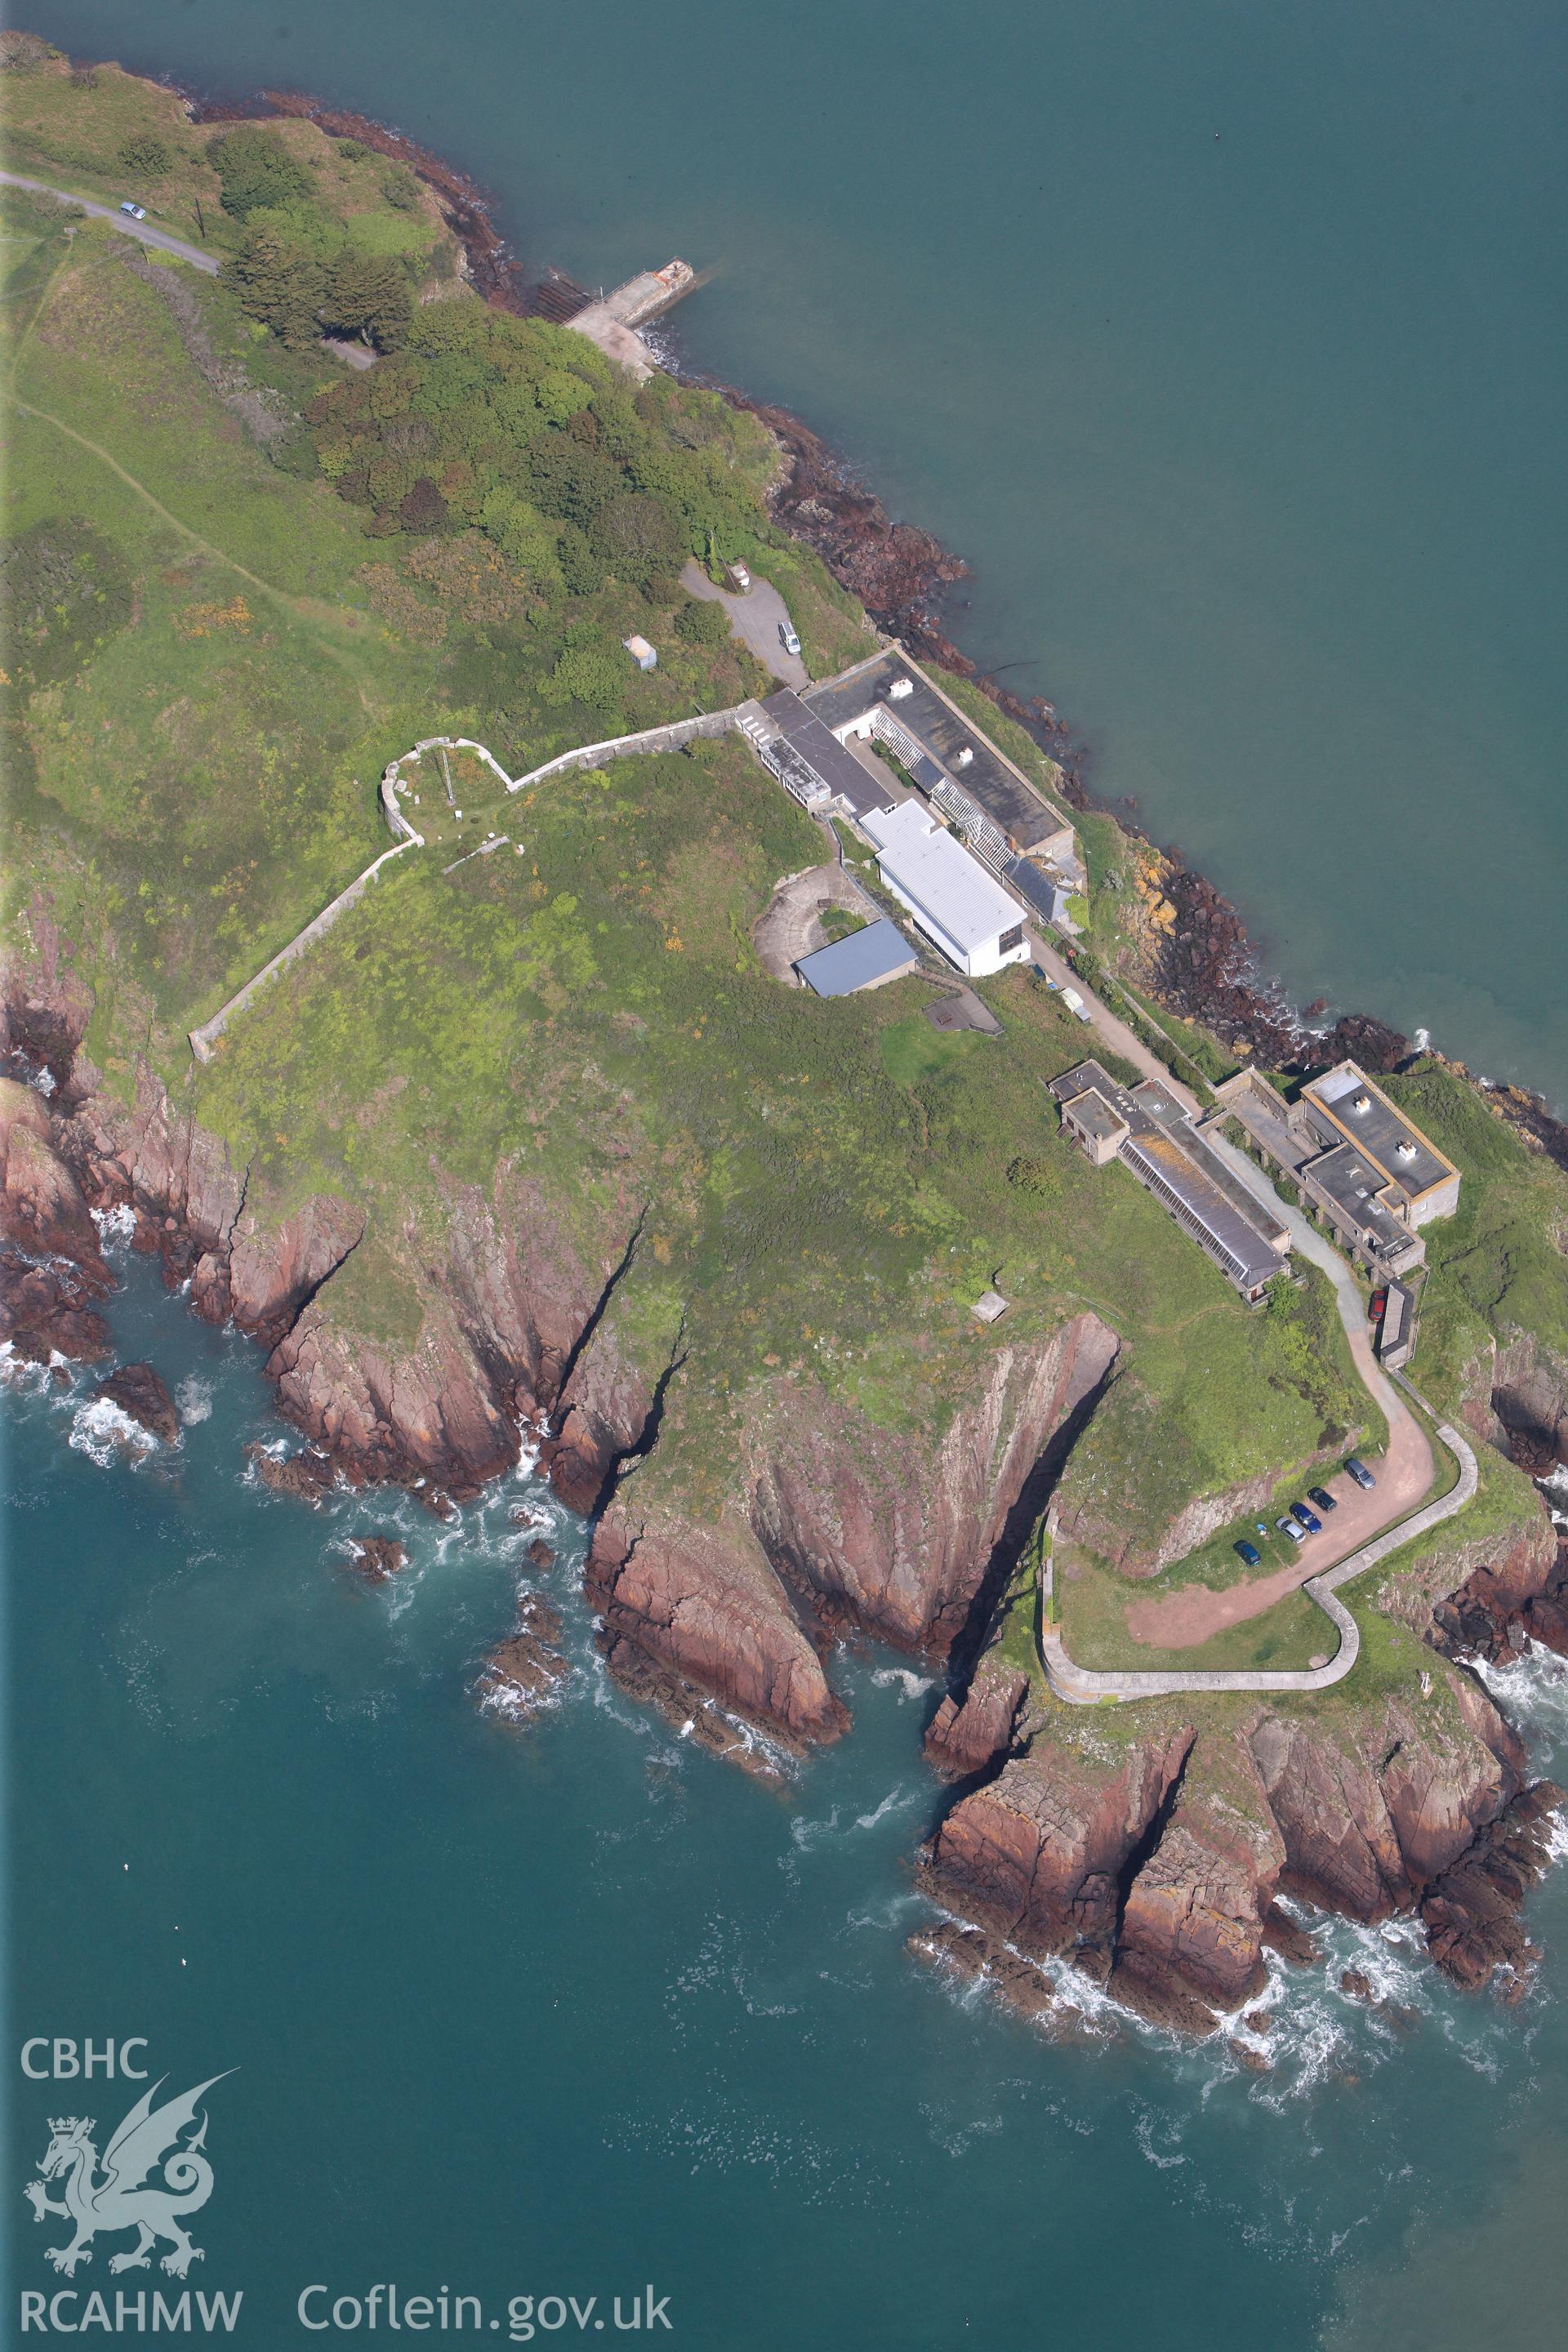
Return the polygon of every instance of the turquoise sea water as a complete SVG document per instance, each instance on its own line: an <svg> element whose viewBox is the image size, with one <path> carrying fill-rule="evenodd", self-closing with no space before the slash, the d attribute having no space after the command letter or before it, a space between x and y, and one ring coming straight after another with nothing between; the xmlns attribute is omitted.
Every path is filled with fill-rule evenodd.
<svg viewBox="0 0 1568 2352"><path fill-rule="evenodd" d="M276 1433L253 1349L195 1324L136 1260L114 1314L121 1354L159 1362L188 1416L179 1447L127 1465L72 1392L28 1380L8 1398L11 2036L145 2037L171 2092L237 2067L207 2097L216 2181L192 2284L244 2293L245 2341L265 2347L311 2341L292 2316L302 2287L475 2293L499 2316L513 2295L668 2294L678 2341L712 2352L1008 2343L1369 2352L1489 2344L1536 2352L1561 2338L1567 2032L1568 1877L1548 1883L1532 1915L1553 1955L1542 1992L1512 2016L1447 1991L1403 1938L1332 1927L1323 1967L1272 1984L1274 2073L1254 2077L1216 2044L1182 2051L1092 2009L1084 2032L1059 2044L912 1962L903 1940L924 1916L906 1866L940 1800L919 1750L933 1693L898 1661L871 1655L842 1667L857 1728L778 1795L700 1756L605 1683L570 1589L581 1536L542 1490L519 1479L451 1530L373 1497L318 1516L246 1482L241 1445ZM563 1557L543 1585L563 1606L575 1673L559 1712L526 1734L479 1715L467 1692L482 1650L507 1627L525 1542L510 1512L535 1504ZM114 2124L133 2094L118 2084L23 2083L10 2076L15 2285L57 2285L17 2193L60 2110ZM1510 1687L1550 1763L1568 1773L1568 1684L1527 1665ZM368 1591L341 1566L344 1534L393 1526L415 1553L402 1581ZM1352 1963L1412 2015L1398 2029L1339 1991ZM113 2240L76 2284L101 2289Z"/></svg>
<svg viewBox="0 0 1568 2352"><path fill-rule="evenodd" d="M446 1529L373 1497L318 1517L246 1482L241 1444L277 1434L253 1349L195 1324L129 1260L119 1349L158 1363L189 1416L179 1448L128 1465L68 1392L26 1381L6 1401L9 1958L11 2038L144 2035L171 2091L236 2066L207 2101L215 2187L192 2285L245 2292L240 2341L295 2346L301 2287L480 2294L503 2342L510 2296L668 2294L675 2340L711 2352L1007 2344L1277 2352L1539 2352L1561 2340L1568 2164L1568 1875L1547 1883L1531 1913L1548 1958L1539 1994L1511 2016L1448 1992L1402 1942L1335 1926L1321 1969L1274 1985L1273 2073L1166 2044L1101 2012L1059 2044L913 1964L908 1859L941 1802L919 1750L934 1693L891 1658L841 1663L857 1728L776 1796L710 1762L605 1685L571 1591L582 1532L522 1481ZM1372 1006L1568 1099L1568 1026L1553 922L1564 837L1549 650L1556 624L1552 98L1563 19L1547 8L907 7L369 6L73 4L31 16L68 47L233 92L287 80L394 120L495 188L520 247L596 281L677 251L725 268L677 323L693 360L798 407L977 566L967 642L1058 698L1096 737L1105 788L1129 792L1242 901L1294 986ZM559 1711L525 1736L479 1715L468 1690L522 1573L517 1502L548 1515L575 1675ZM57 2285L19 2193L59 2111L116 2122L136 2086L26 2082L9 2059L13 2290ZM1568 1686L1535 1663L1505 1685L1543 1767L1568 1778ZM338 1564L344 1534L397 1526L416 1555L403 1580L368 1592ZM1397 2027L1338 1990L1352 1964L1413 2015ZM106 2244L79 2286L168 2286L158 2273L109 2280Z"/></svg>
<svg viewBox="0 0 1568 2352"><path fill-rule="evenodd" d="M282 83L381 115L463 164L494 193L519 249L596 284L678 253L721 273L672 322L693 362L801 411L865 469L897 510L926 523L975 565L962 640L1018 688L1051 695L1096 746L1100 789L1136 796L1155 838L1174 841L1236 898L1289 988L1422 1027L1482 1070L1541 1086L1568 1110L1568 1000L1560 914L1568 855L1563 644L1568 562L1560 390L1566 373L1563 90L1568 24L1561 0L1327 0L1259 7L1231 0L779 1L779 5L455 0L437 10L397 1L37 0L27 19L69 47L235 95Z"/></svg>

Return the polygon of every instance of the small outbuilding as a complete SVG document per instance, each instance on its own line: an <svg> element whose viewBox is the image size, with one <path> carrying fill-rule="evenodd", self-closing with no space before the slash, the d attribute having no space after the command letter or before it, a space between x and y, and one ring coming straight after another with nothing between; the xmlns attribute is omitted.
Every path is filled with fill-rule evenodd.
<svg viewBox="0 0 1568 2352"><path fill-rule="evenodd" d="M795 970L805 983L821 997L837 997L882 985L918 969L919 954L895 923L883 918L795 961Z"/></svg>
<svg viewBox="0 0 1568 2352"><path fill-rule="evenodd" d="M653 670L658 665L658 652L651 643L639 634L634 634L622 642L641 671L647 672Z"/></svg>

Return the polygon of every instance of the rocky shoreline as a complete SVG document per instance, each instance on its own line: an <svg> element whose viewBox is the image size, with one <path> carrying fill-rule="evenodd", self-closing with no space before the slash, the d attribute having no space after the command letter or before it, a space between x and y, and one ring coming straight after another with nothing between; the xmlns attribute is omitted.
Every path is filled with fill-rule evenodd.
<svg viewBox="0 0 1568 2352"><path fill-rule="evenodd" d="M1370 1921L1411 1913L1423 1922L1433 1958L1461 1983L1524 1987L1532 1959L1519 1908L1544 1865L1555 1789L1531 1781L1520 1738L1460 1660L1508 1656L1528 1637L1568 1651L1568 1563L1543 1510L1529 1540L1459 1552L1401 1598L1401 1614L1428 1639L1439 1714L1392 1696L1315 1723L1260 1702L1103 1711L1062 1708L984 1646L1024 1528L1115 1367L1116 1335L1086 1312L1044 1341L1004 1351L931 1461L787 1380L761 1409L735 1508L702 1526L642 1502L634 1468L657 1434L658 1396L616 1349L611 1305L637 1222L629 1202L595 1265L576 1257L530 1187L503 1176L496 1202L455 1198L450 1250L418 1349L393 1363L335 1323L331 1277L359 1243L360 1221L343 1202L315 1197L268 1227L223 1145L180 1111L145 1065L130 1108L107 1094L79 1045L89 1008L46 907L34 902L35 961L6 972L5 1065L32 1082L0 1079L0 1215L10 1297L4 1333L37 1359L102 1357L108 1339L94 1304L112 1285L93 1213L118 1211L199 1315L248 1330L263 1347L279 1408L306 1443L259 1465L272 1486L319 1502L339 1483L397 1482L441 1514L515 1462L526 1429L562 1498L595 1520L584 1580L610 1672L710 1750L768 1779L850 1725L827 1668L846 1635L883 1641L944 1671L951 1686L927 1734L929 1759L955 1791L919 1861L919 1882L942 1916L913 1941L920 1957L982 1975L1013 2001L1068 2009L1079 1977L1166 2027L1204 2032L1257 1995L1267 1953L1297 1937L1279 1895ZM480 1675L479 1700L519 1724L553 1700L567 1670L552 1645L553 1612L534 1595ZM1520 1357L1474 1404L1477 1432L1507 1444L1510 1418L1568 1433L1568 1399L1542 1359ZM355 1559L362 1577L397 1572L391 1544ZM132 1384L150 1423L162 1400L139 1372Z"/></svg>
<svg viewBox="0 0 1568 2352"><path fill-rule="evenodd" d="M0 1101L0 1263L8 1293L0 1335L35 1360L101 1360L110 1338L96 1303L113 1286L94 1217L118 1211L198 1314L253 1335L301 1449L257 1462L268 1485L318 1502L337 1484L398 1483L442 1515L516 1463L525 1430L562 1500L595 1522L585 1580L610 1672L713 1750L763 1774L849 1727L826 1664L847 1634L880 1640L945 1670L952 1685L927 1737L932 1765L959 1785L919 1864L943 1923L916 1940L924 1956L982 1973L1026 2007L1058 2001L1060 1960L1165 2025L1203 2032L1257 1994L1267 1948L1303 1954L1280 1894L1364 1919L1418 1915L1435 1959L1460 1982L1526 1981L1531 1956L1518 1911L1546 1858L1546 1822L1560 1792L1530 1780L1521 1743L1460 1659L1503 1655L1529 1637L1568 1650L1568 1568L1543 1514L1535 1542L1459 1562L1442 1591L1411 1591L1409 1622L1430 1640L1441 1722L1394 1698L1317 1726L1253 1702L1204 1716L1161 1705L1120 1726L1047 1703L984 1653L997 1602L1053 1478L1116 1365L1117 1336L1088 1311L1043 1341L997 1350L986 1384L957 1415L934 1460L784 1378L760 1399L732 1509L703 1526L644 1502L634 1470L658 1442L665 1383L638 1370L616 1343L615 1291L637 1245L647 1203L615 1201L584 1254L566 1244L536 1186L504 1168L490 1195L455 1190L443 1262L428 1270L422 1338L409 1353L376 1347L336 1315L332 1282L363 1236L359 1211L320 1193L268 1224L225 1146L180 1108L145 1062L129 1106L109 1092L81 1048L92 1006L47 904L34 900L30 953L5 972ZM890 633L966 677L977 673L932 618L933 601L965 571L925 533L892 521L800 420L730 394L769 424L785 456L774 508ZM1345 1022L1321 1041L1261 986L1236 911L1200 877L1168 858L1161 884L1176 912L1152 975L1163 1002L1283 1066L1349 1049L1377 1069L1405 1058L1407 1042L1372 1020ZM485 298L522 309L521 277L471 184L382 127L276 93L269 103L405 159L437 189ZM1484 1368L1471 1417L1491 1441L1568 1459L1568 1383L1540 1356ZM552 1648L552 1613L535 1598L481 1675L480 1699L518 1721L551 1700L566 1670ZM975 680L1066 763L1072 796L1088 805L1080 767L1056 712ZM1568 1133L1533 1097L1494 1088L1487 1099L1567 1167ZM356 1563L364 1576L398 1572L387 1549Z"/></svg>

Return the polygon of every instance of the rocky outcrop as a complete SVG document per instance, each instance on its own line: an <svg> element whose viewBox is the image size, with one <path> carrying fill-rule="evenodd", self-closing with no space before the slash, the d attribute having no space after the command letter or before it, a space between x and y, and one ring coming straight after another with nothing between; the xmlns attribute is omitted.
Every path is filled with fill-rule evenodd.
<svg viewBox="0 0 1568 2352"><path fill-rule="evenodd" d="M232 1229L245 1197L244 1173L234 1168L226 1146L172 1106L163 1082L143 1063L139 1065L132 1100L128 1106L101 1087L96 1070L79 1056L71 1074L64 1120L58 1130L59 1147L77 1170L94 1207L132 1206L158 1239L177 1278L195 1274L204 1257L226 1256Z"/></svg>
<svg viewBox="0 0 1568 2352"><path fill-rule="evenodd" d="M518 1452L515 1428L478 1367L450 1310L436 1300L427 1302L423 1329L414 1345L373 1339L336 1318L330 1300L318 1299L303 1309L272 1351L266 1366L283 1412L331 1454L351 1482L424 1483L462 1499L512 1464Z"/></svg>
<svg viewBox="0 0 1568 2352"><path fill-rule="evenodd" d="M58 1261L40 1265L17 1247L0 1245L0 1343L7 1343L22 1361L47 1365L57 1357L67 1361L98 1362L112 1353L109 1325L89 1301L100 1291L74 1266Z"/></svg>
<svg viewBox="0 0 1568 2352"><path fill-rule="evenodd" d="M874 1424L816 1386L784 1379L757 1384L746 1398L739 1494L716 1524L690 1523L668 1503L651 1507L635 1484L610 1506L595 1533L588 1568L589 1593L603 1612L612 1658L638 1643L660 1665L790 1741L833 1737L848 1718L828 1691L818 1651L826 1635L843 1627L868 1631L908 1649L944 1657L979 1612L987 1614L999 1568L1010 1569L1040 1507L1056 1443L1064 1444L1116 1358L1115 1334L1087 1313L1034 1345L1000 1348L988 1358L973 1402L954 1415L935 1447ZM612 1400L623 1433L638 1395L603 1380L597 1394ZM574 1367L562 1438L569 1443L580 1414L581 1372ZM644 1417L645 1436L662 1406L662 1381ZM589 1370L598 1363L603 1336L596 1333Z"/></svg>
<svg viewBox="0 0 1568 2352"><path fill-rule="evenodd" d="M1545 1853L1543 1818L1558 1796L1522 1788L1526 1761L1517 1737L1474 1679L1435 1657L1428 1698L1356 1709L1241 1701L1187 1720L1174 1701L1147 1706L1111 1730L1047 1699L1009 1733L1016 1748L994 1780L959 1800L921 1858L925 1891L980 1937L939 1937L931 1955L985 1974L1008 1999L1015 1996L1004 1951L1029 1964L1019 1982L1026 2007L1039 2005L1041 1970L1067 1958L1140 2012L1179 2031L1202 2031L1255 1994L1264 1979L1266 1947L1298 1963L1318 1956L1274 1900L1279 1889L1364 1921L1416 1910L1426 1924L1434 1958L1468 1983L1497 1968L1521 1969L1530 1957L1517 1911ZM943 1729L943 1748L962 1738L962 1709ZM999 1677L980 1704L993 1706L1005 1686Z"/></svg>
<svg viewBox="0 0 1568 2352"><path fill-rule="evenodd" d="M1409 1906L1415 1894L1395 1830L1373 1764L1358 1748L1347 1749L1309 1719L1266 1715L1252 1732L1250 1746L1273 1816L1282 1836L1289 1884L1312 1903L1370 1923Z"/></svg>
<svg viewBox="0 0 1568 2352"><path fill-rule="evenodd" d="M973 1402L955 1413L936 1447L877 1427L817 1389L783 1381L752 1402L749 1414L750 1514L757 1538L780 1572L818 1603L900 1646L943 1657L969 1623L996 1554L1021 1504L1031 1524L1027 1491L1048 1464L1049 1449L1100 1386L1116 1359L1117 1337L1097 1316L1080 1313L1042 1343L995 1349ZM1015 1551L1028 1528L1015 1528Z"/></svg>
<svg viewBox="0 0 1568 2352"><path fill-rule="evenodd" d="M1028 1675L989 1658L983 1660L963 1696L946 1695L927 1730L924 1742L927 1759L944 1779L962 1779L985 1771L1011 1752L1030 1687Z"/></svg>
<svg viewBox="0 0 1568 2352"><path fill-rule="evenodd" d="M40 1257L61 1256L71 1260L87 1277L107 1289L110 1279L102 1265L99 1237L86 1201L73 1173L54 1148L50 1112L45 1099L31 1087L0 1076L0 1233L22 1250Z"/></svg>
<svg viewBox="0 0 1568 2352"><path fill-rule="evenodd" d="M584 1579L588 1599L603 1619L602 1646L613 1668L625 1675L630 1664L621 1654L628 1643L687 1682L791 1743L831 1740L848 1727L848 1713L828 1686L818 1650L794 1611L749 1528L736 1517L703 1527L638 1510L634 1498L616 1499L595 1529Z"/></svg>
<svg viewBox="0 0 1568 2352"><path fill-rule="evenodd" d="M0 1057L11 1057L47 1071L58 1087L67 1080L93 1008L93 992L72 971L70 942L63 940L45 894L37 888L15 922L13 942L0 960Z"/></svg>
<svg viewBox="0 0 1568 2352"><path fill-rule="evenodd" d="M318 1508L334 1490L338 1481L331 1461L324 1453L311 1447L293 1454L277 1454L258 1443L252 1443L244 1449L259 1482L270 1491L287 1495Z"/></svg>
<svg viewBox="0 0 1568 2352"><path fill-rule="evenodd" d="M1031 1956L1066 1955L1100 1981L1113 1964L1123 1893L1172 1797L1194 1740L1192 1725L1176 1721L1114 1739L1091 1724L1058 1723L1054 1716L1049 1728L1037 1734L1026 1754L1007 1763L994 1782L963 1799L942 1822L921 1861L922 1882L936 1901Z"/></svg>
<svg viewBox="0 0 1568 2352"><path fill-rule="evenodd" d="M367 1582L378 1583L389 1580L406 1568L409 1554L400 1539L384 1535L363 1536L347 1538L347 1559L349 1567Z"/></svg>
<svg viewBox="0 0 1568 2352"><path fill-rule="evenodd" d="M1568 1654L1568 1551L1540 1497L1521 1483L1517 1525L1499 1536L1466 1537L1463 1517L1396 1572L1380 1595L1381 1609L1454 1658L1479 1656L1496 1661L1513 1655L1527 1639Z"/></svg>
<svg viewBox="0 0 1568 2352"><path fill-rule="evenodd" d="M1525 1895L1550 1866L1553 1817L1565 1802L1563 1790L1544 1780L1521 1791L1469 1846L1423 1894L1420 1909L1433 1958L1462 1986L1476 1990L1501 1970L1510 1998L1523 1992L1539 1953L1524 1933L1521 1913Z"/></svg>
<svg viewBox="0 0 1568 2352"><path fill-rule="evenodd" d="M489 1654L473 1689L481 1706L514 1724L528 1722L553 1704L572 1672L569 1661L552 1645L560 1640L563 1622L554 1608L539 1595L526 1591L520 1594L518 1624L513 1633Z"/></svg>
<svg viewBox="0 0 1568 2352"><path fill-rule="evenodd" d="M1568 1360L1530 1334L1521 1333L1498 1350L1494 1364L1490 1404L1510 1453L1531 1475L1542 1475L1568 1461Z"/></svg>
<svg viewBox="0 0 1568 2352"><path fill-rule="evenodd" d="M118 1369L93 1390L93 1398L111 1403L163 1444L173 1444L180 1438L180 1417L164 1381L151 1364L136 1363Z"/></svg>
<svg viewBox="0 0 1568 2352"><path fill-rule="evenodd" d="M1203 1742L1193 1754L1150 1853L1126 1888L1117 1937L1113 1990L1144 2012L1173 2026L1205 2025L1214 2011L1236 2010L1261 1989L1267 1976L1262 1958L1264 1927L1285 1859L1285 1846L1242 1743L1223 1738Z"/></svg>

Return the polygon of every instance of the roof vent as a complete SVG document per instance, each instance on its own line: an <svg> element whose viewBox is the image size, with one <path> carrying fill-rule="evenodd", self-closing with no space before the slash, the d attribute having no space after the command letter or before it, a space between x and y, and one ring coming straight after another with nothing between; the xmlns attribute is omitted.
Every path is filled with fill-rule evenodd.
<svg viewBox="0 0 1568 2352"><path fill-rule="evenodd" d="M1408 1139L1402 1139L1396 1146L1396 1156L1405 1162L1414 1161L1416 1157L1416 1147L1414 1142Z"/></svg>
<svg viewBox="0 0 1568 2352"><path fill-rule="evenodd" d="M965 767L973 761L973 747L965 745L955 755L953 765L960 768Z"/></svg>
<svg viewBox="0 0 1568 2352"><path fill-rule="evenodd" d="M1366 1093L1363 1092L1356 1097L1353 1105L1354 1110L1358 1113L1364 1113L1371 1109L1371 1098Z"/></svg>
<svg viewBox="0 0 1568 2352"><path fill-rule="evenodd" d="M913 680L900 677L893 681L888 689L889 699L902 699L913 693Z"/></svg>

